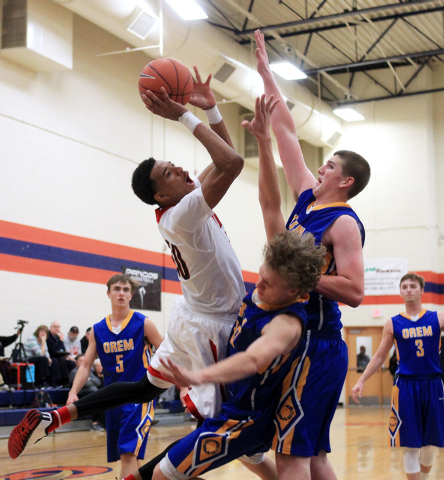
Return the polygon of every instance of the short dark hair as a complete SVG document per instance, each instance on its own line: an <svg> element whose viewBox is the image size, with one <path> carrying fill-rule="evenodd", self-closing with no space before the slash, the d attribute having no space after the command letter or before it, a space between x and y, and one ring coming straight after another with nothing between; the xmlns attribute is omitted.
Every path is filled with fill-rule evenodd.
<svg viewBox="0 0 444 480"><path fill-rule="evenodd" d="M419 285L422 291L423 288L424 290L425 284L425 278L415 273L407 273L401 278L399 286L400 285L401 287L402 282L404 282L406 280L411 280L416 281Z"/></svg>
<svg viewBox="0 0 444 480"><path fill-rule="evenodd" d="M341 150L334 153L336 155L341 159L343 176L353 178L354 182L351 186L348 193L348 198L352 198L361 192L365 188L369 181L371 173L370 165L362 156L352 151L345 150Z"/></svg>
<svg viewBox="0 0 444 480"><path fill-rule="evenodd" d="M149 158L149 159L142 161L137 167L133 173L132 180L132 187L135 194L145 203L152 205L157 204L154 196L156 192L155 186L155 182L150 178L151 172L156 162L155 158Z"/></svg>
<svg viewBox="0 0 444 480"><path fill-rule="evenodd" d="M131 286L131 293L134 294L139 286L139 283L135 280L128 274L117 274L113 276L108 280L107 284L108 292L110 291L112 285L119 283L129 283Z"/></svg>

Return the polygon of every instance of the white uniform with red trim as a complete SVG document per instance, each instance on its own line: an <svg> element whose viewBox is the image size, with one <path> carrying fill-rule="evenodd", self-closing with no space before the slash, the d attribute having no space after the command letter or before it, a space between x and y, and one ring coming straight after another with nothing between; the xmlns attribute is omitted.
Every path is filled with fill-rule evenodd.
<svg viewBox="0 0 444 480"><path fill-rule="evenodd" d="M155 210L160 231L169 246L179 274L183 295L177 298L174 303L164 341L159 348L151 363L148 374L150 382L162 388L168 388L171 384L162 379L162 367L158 358L169 358L178 365L195 370L214 363L225 357L226 348L233 323L236 319L245 291L240 265L223 226L213 211L209 207L204 199L200 185L197 180L197 189L185 196L176 206ZM189 411L197 417L210 417L219 411L222 402L221 389L213 385L201 385L192 388L186 400Z"/></svg>

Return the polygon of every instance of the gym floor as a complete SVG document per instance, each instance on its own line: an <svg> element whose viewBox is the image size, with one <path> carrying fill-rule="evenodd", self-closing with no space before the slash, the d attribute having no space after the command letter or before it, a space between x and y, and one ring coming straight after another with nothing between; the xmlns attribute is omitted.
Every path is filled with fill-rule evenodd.
<svg viewBox="0 0 444 480"><path fill-rule="evenodd" d="M76 478L100 480L116 480L120 470L120 463L108 464L106 460L106 433L82 431L53 434L28 449L17 460L10 460L7 451L7 439L0 439L0 477L9 480L27 480L35 478L42 480L59 480L67 478ZM389 407L355 407L343 408L339 407L333 422L331 435L333 452L329 456L339 480L373 479L384 480L405 479L402 462L402 449L390 448L387 444L387 427L389 415ZM185 424L165 426L154 426L151 431L146 454L147 459L156 455L172 442L188 433L195 428L195 424L187 422ZM250 480L257 479L240 462L236 461L205 475L206 479L231 480L235 479ZM444 451L438 450L429 480L439 480L444 470Z"/></svg>

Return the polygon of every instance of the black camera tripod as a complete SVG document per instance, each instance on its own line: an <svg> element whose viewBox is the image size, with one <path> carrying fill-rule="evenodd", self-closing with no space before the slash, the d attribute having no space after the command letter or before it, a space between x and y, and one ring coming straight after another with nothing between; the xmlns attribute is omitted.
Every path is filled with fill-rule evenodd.
<svg viewBox="0 0 444 480"><path fill-rule="evenodd" d="M26 353L22 339L22 334L25 324L30 322L23 320L18 320L17 325L18 323L18 338L15 344L11 355L9 359L9 364L18 363L26 363L25 371L25 375L29 378L32 390L36 391L34 380L33 376L31 374L31 370ZM11 379L7 375L3 375L4 379L12 398L12 405L18 406L16 398L12 389ZM17 384L18 389L22 388L22 384Z"/></svg>

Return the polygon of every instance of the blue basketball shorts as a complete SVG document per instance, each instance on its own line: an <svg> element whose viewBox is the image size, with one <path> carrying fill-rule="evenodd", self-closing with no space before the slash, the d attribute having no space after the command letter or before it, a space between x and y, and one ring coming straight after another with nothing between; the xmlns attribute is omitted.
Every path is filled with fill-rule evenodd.
<svg viewBox="0 0 444 480"><path fill-rule="evenodd" d="M284 382L281 396L275 419L275 432L272 447L278 453L309 457L318 455L320 451L331 452L329 436L331 423L338 404L348 368L348 349L339 332L324 333L308 331L304 346L301 347L303 354L295 360L289 373Z"/></svg>
<svg viewBox="0 0 444 480"><path fill-rule="evenodd" d="M392 401L389 428L389 445L393 447L399 447L420 448L424 446L432 445L440 448L444 447L444 392L443 383L440 376L411 377L399 375L392 389Z"/></svg>
<svg viewBox="0 0 444 480"><path fill-rule="evenodd" d="M148 435L154 415L154 410L155 406L154 402L140 404L128 404L112 409L106 411L107 451L107 456L108 462L112 462L120 460L120 456L125 453L133 453L139 460L144 458Z"/></svg>
<svg viewBox="0 0 444 480"><path fill-rule="evenodd" d="M273 420L275 409L275 404L271 405L266 409L258 411L244 411L237 409L230 409L230 404L224 404L223 409L217 417L205 419L201 427L188 435L174 446L160 464L161 471L169 478L185 479L198 476L228 463L244 455L251 456L255 454L269 450L273 433Z"/></svg>

